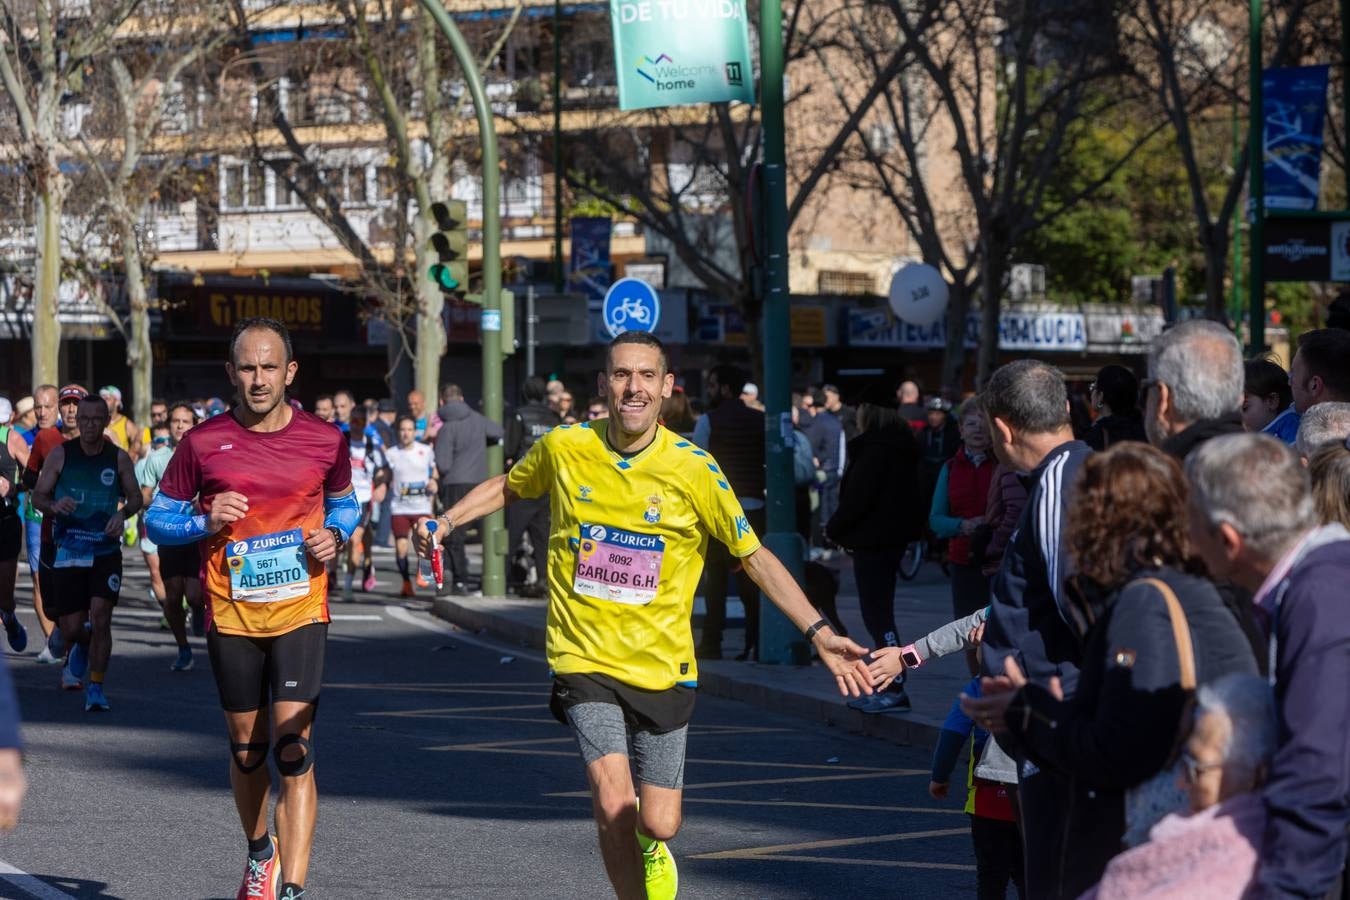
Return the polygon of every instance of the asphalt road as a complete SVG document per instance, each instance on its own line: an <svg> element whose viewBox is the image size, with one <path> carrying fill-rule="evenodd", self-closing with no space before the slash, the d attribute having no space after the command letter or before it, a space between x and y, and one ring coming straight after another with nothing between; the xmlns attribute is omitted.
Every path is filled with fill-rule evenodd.
<svg viewBox="0 0 1350 900"><path fill-rule="evenodd" d="M569 734L547 713L547 669L540 655L453 630L424 611L382 599L335 606L316 742L320 813L307 896L315 898L600 898L611 896L595 843L582 767ZM58 690L59 669L10 655L24 715L30 790L19 829L0 839L0 897L165 898L234 897L242 874L245 847L228 789L225 735L203 642L195 638L196 670L171 674L172 641L145 600L144 583L131 571L115 623L115 647L107 683L111 713L85 714L82 694ZM690 737L684 830L672 845L680 866L682 898L930 897L974 895L973 854L959 801L939 804L926 796L928 754L705 696L699 700Z"/></svg>

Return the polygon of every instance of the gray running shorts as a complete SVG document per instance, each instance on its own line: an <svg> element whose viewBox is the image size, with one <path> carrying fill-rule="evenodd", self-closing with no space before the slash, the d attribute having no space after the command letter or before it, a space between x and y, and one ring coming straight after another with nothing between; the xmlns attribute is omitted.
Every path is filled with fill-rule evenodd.
<svg viewBox="0 0 1350 900"><path fill-rule="evenodd" d="M583 702L568 707L565 713L586 765L606 755L618 754L630 757L634 761L638 782L673 790L682 788L688 728L687 724L675 730L659 734L643 731L629 732L626 726L624 712L618 705L602 702Z"/></svg>

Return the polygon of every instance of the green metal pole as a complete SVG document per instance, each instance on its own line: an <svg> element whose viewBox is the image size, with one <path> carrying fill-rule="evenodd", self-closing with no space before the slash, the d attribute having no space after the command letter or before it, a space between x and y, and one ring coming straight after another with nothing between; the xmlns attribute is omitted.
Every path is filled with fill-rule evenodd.
<svg viewBox="0 0 1350 900"><path fill-rule="evenodd" d="M554 180L554 204L555 218L553 279L555 293L562 293L565 287L562 242L563 194L563 182L561 136L561 0L554 0L553 42L554 72L552 90L553 118L553 140L552 157Z"/></svg>
<svg viewBox="0 0 1350 900"><path fill-rule="evenodd" d="M1243 262L1242 233L1241 227L1242 218L1240 209L1235 209L1232 218L1232 236L1231 240L1234 254L1233 279L1230 308L1230 318L1233 323L1239 344L1242 340L1243 318L1242 275ZM1236 99L1232 107L1232 155L1235 166L1240 156L1239 118Z"/></svg>
<svg viewBox="0 0 1350 900"><path fill-rule="evenodd" d="M489 420L500 425L503 421L502 376L503 361L501 335L500 192L498 147L491 107L488 103L475 57L459 29L438 0L420 0L447 39L462 70L473 101L479 125L483 174L482 266L483 296L481 319L482 353L483 412ZM483 520L483 571L482 588L484 596L501 596L505 591L506 535L503 512L497 511ZM488 476L492 477L503 473L503 449L499 443L488 446Z"/></svg>
<svg viewBox="0 0 1350 900"><path fill-rule="evenodd" d="M795 528L790 409L790 343L784 100L783 85L784 67L781 0L763 0L760 9L760 96L764 151L762 186L767 253L763 305L764 368L766 419L766 471L767 499L765 544L799 580L803 569L801 542ZM791 622L766 599L762 599L758 645L760 662L785 664L805 661L806 643Z"/></svg>
<svg viewBox="0 0 1350 900"><path fill-rule="evenodd" d="M1249 152L1250 160L1249 197L1252 208L1250 235L1250 273L1248 290L1250 318L1249 353L1254 355L1265 351L1265 284L1263 267L1265 251L1264 228L1265 213L1264 180L1264 142L1262 36L1262 0L1250 0L1249 45L1250 110Z"/></svg>

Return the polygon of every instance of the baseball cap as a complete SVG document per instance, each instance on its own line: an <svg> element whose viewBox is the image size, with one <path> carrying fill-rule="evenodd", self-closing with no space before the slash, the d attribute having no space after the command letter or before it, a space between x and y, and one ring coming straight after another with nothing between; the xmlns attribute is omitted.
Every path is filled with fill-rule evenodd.
<svg viewBox="0 0 1350 900"><path fill-rule="evenodd" d="M15 406L15 416L21 416L25 415L33 410L35 406L35 402L33 396L25 396L19 400Z"/></svg>
<svg viewBox="0 0 1350 900"><path fill-rule="evenodd" d="M942 398L936 396L929 399L925 405L926 410L950 411L952 405Z"/></svg>
<svg viewBox="0 0 1350 900"><path fill-rule="evenodd" d="M110 396L114 398L120 403L122 400L122 394L119 388L110 384L99 389L100 396L106 397Z"/></svg>
<svg viewBox="0 0 1350 900"><path fill-rule="evenodd" d="M755 383L751 382L747 382L743 387L741 393L743 394L747 394L753 397L758 397L759 389Z"/></svg>
<svg viewBox="0 0 1350 900"><path fill-rule="evenodd" d="M0 425L8 424L13 416L13 408L11 402L8 398L0 397Z"/></svg>
<svg viewBox="0 0 1350 900"><path fill-rule="evenodd" d="M394 399L386 398L380 400L378 403L378 412L397 412L397 408Z"/></svg>
<svg viewBox="0 0 1350 900"><path fill-rule="evenodd" d="M83 399L88 396L88 391L80 385L72 383L62 387L59 392L58 398L58 402L73 399L78 400Z"/></svg>

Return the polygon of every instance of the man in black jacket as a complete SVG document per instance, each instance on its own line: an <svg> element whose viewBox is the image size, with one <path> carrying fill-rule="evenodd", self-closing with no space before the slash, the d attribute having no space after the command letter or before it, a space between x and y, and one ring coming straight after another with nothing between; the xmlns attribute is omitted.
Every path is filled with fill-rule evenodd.
<svg viewBox="0 0 1350 900"><path fill-rule="evenodd" d="M1065 584L1070 572L1062 526L1067 512L1070 486L1091 449L1073 437L1069 416L1067 389L1061 371L1036 360L1019 360L994 371L982 395L996 457L1005 467L1024 473L1029 498L993 583L990 610L983 641L983 658L986 674L1003 674L1005 658L1012 656L1030 680L1044 685L1057 676L1067 699L1074 695L1082 652L1066 612ZM1065 815L1060 806L1067 794L1062 778L1021 758L1019 762L1019 795L1023 829L1027 892L1032 897L1049 896L1059 858Z"/></svg>
<svg viewBox="0 0 1350 900"><path fill-rule="evenodd" d="M1240 347L1231 332L1220 324L1206 320L1191 320L1176 325L1156 338L1150 348L1148 363L1149 378L1145 383L1145 428L1151 443L1178 459L1183 459L1199 444L1218 435L1244 432L1240 411L1245 374Z"/></svg>
<svg viewBox="0 0 1350 900"><path fill-rule="evenodd" d="M434 438L433 447L439 479L440 501L443 509L449 509L481 481L487 478L487 447L490 440L500 440L503 435L501 426L489 420L466 403L461 388L455 384L449 384L442 389L442 404L437 413L442 423ZM453 576L451 591L461 595L467 592L468 565L465 544L466 523L457 523L445 542Z"/></svg>
<svg viewBox="0 0 1350 900"><path fill-rule="evenodd" d="M521 596L544 597L547 593L547 544L550 527L549 495L531 499L518 499L506 508L506 515L510 548L508 560L515 561L523 551L524 535L529 534L536 581L527 586L521 579L507 586ZM521 388L521 405L507 423L505 453L508 466L523 458L538 439L562 423L560 417L548 404L547 382L539 375L527 377Z"/></svg>
<svg viewBox="0 0 1350 900"><path fill-rule="evenodd" d="M748 380L745 372L733 366L723 365L711 369L706 380L708 412L695 423L694 442L710 452L725 472L755 533L763 533L765 510L765 417L763 412L749 408L739 396L740 387ZM704 570L705 619L695 657L702 659L720 659L722 636L725 624L728 583L733 561L725 547L717 544L709 547ZM760 594L752 579L741 567L736 573L737 591L745 611L745 648L737 659L749 659L754 653L757 644Z"/></svg>

